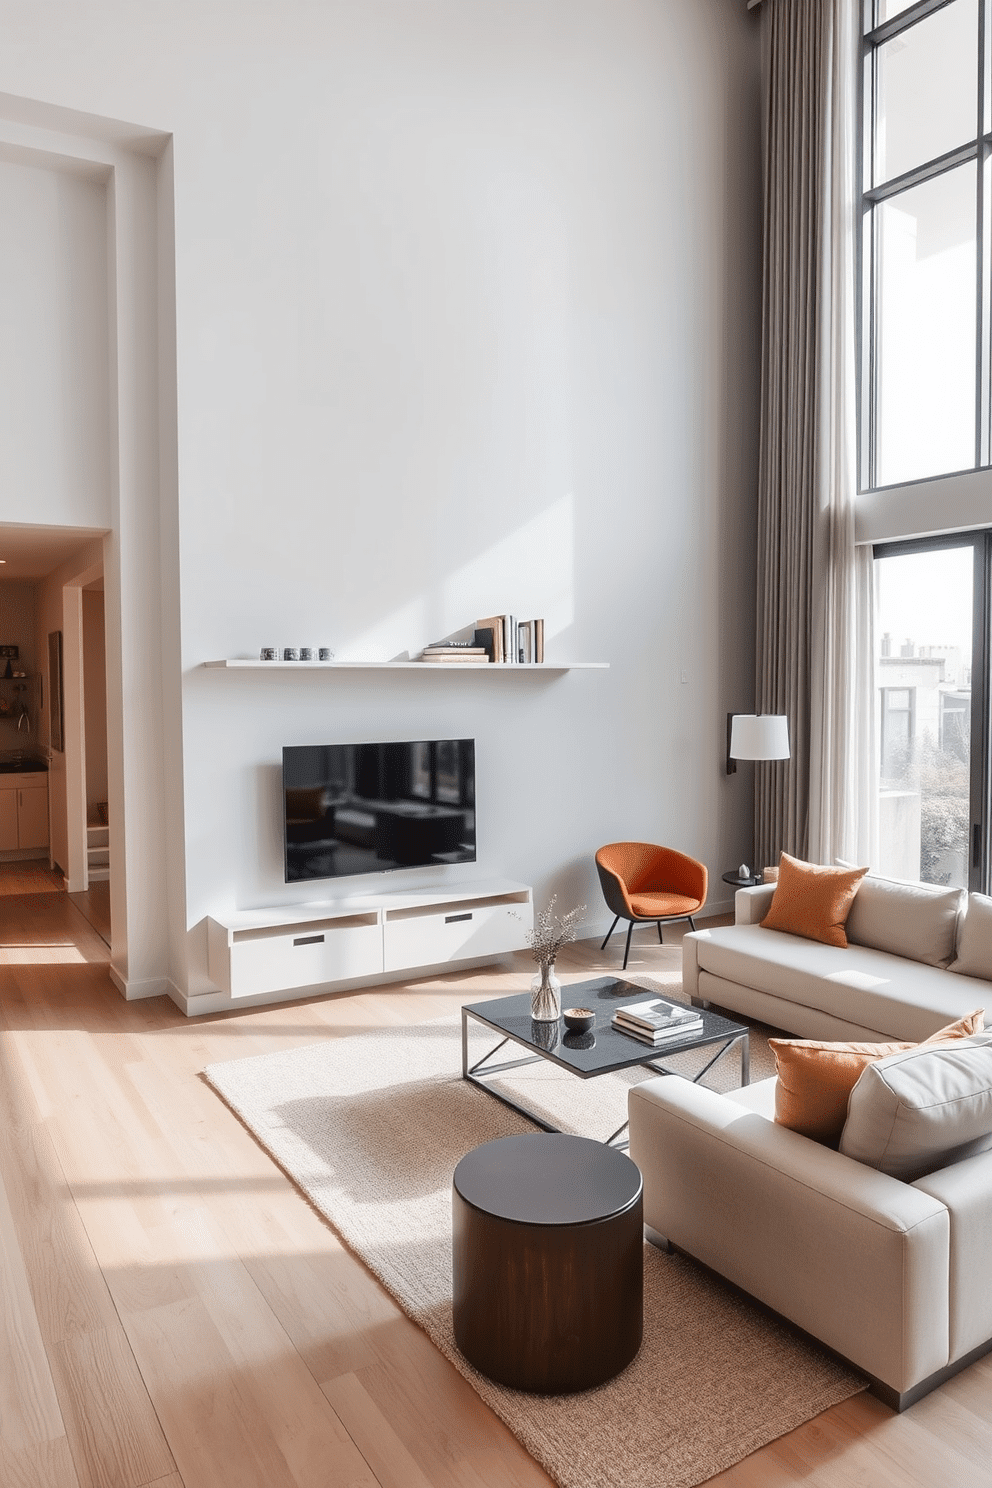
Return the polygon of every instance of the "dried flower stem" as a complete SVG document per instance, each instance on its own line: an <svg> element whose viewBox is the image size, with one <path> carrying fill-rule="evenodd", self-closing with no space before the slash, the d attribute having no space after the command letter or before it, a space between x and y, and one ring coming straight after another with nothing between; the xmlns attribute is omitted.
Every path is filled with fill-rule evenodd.
<svg viewBox="0 0 992 1488"><path fill-rule="evenodd" d="M562 946L575 940L586 906L579 906L560 916L553 914L558 895L554 894L545 909L538 914L535 928L525 934L535 961L541 965L553 965Z"/></svg>

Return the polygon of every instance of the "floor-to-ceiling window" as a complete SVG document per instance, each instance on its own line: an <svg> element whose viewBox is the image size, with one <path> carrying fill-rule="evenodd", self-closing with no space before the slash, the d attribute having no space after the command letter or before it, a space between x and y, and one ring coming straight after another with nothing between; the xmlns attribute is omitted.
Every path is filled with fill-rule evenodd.
<svg viewBox="0 0 992 1488"><path fill-rule="evenodd" d="M869 509L887 499L883 531L899 533L891 515L904 509L911 540L875 543L875 674L878 750L879 868L896 876L987 891L992 887L989 802L992 791L988 717L992 650L988 609L992 568L992 0L863 0L862 189L860 242L860 485ZM988 483L988 530L948 533L943 529L986 521L973 471ZM954 491L971 492L972 513L961 521Z"/></svg>

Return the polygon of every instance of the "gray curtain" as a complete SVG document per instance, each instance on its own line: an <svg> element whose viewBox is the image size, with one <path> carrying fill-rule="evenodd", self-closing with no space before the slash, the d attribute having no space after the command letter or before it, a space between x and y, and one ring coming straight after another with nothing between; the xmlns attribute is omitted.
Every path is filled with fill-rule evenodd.
<svg viewBox="0 0 992 1488"><path fill-rule="evenodd" d="M851 297L846 285L847 259L838 256L836 234L850 229L850 213L837 215L837 120L842 119L844 138L853 143L851 101L838 79L850 84L846 51L857 0L765 0L763 11L765 99L763 325L757 548L756 711L788 715L792 755L788 762L755 766L755 865L775 864L780 849L807 858L812 841L822 851L819 792L825 778L842 777L850 758L833 746L847 737L851 647L843 643L844 666L833 653L839 607L854 603L853 469L838 463L838 420L853 414L853 384L838 384L838 315L851 317ZM827 674L832 685L826 724L821 703ZM811 757L814 761L813 809L811 814ZM828 641L833 650L828 662L822 651Z"/></svg>

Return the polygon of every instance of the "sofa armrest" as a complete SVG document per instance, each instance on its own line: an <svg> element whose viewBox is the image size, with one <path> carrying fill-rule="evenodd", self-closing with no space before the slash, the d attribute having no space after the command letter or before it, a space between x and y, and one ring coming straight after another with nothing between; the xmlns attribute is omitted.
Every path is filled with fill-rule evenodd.
<svg viewBox="0 0 992 1488"><path fill-rule="evenodd" d="M756 886L737 890L735 896L735 924L757 924L765 917L770 907L775 888L775 884L762 884Z"/></svg>
<svg viewBox="0 0 992 1488"><path fill-rule="evenodd" d="M947 1364L949 1356L948 1284L950 1216L939 1199L825 1148L710 1090L673 1076L647 1080L629 1090L630 1154L643 1174L645 1223L900 1393Z"/></svg>
<svg viewBox="0 0 992 1488"><path fill-rule="evenodd" d="M950 1214L950 1343L952 1360L960 1358L992 1337L992 1293L988 1285L992 1272L992 1151L985 1151L914 1181L913 1186L945 1205Z"/></svg>
<svg viewBox="0 0 992 1488"><path fill-rule="evenodd" d="M698 960L698 940L700 936L707 936L707 931L694 932L690 931L683 936L682 949L682 985L683 995L691 1002L698 1000L699 965Z"/></svg>

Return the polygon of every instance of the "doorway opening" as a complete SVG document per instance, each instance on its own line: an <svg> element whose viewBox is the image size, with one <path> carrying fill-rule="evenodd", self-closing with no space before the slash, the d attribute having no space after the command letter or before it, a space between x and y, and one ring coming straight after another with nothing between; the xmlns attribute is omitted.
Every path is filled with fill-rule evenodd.
<svg viewBox="0 0 992 1488"><path fill-rule="evenodd" d="M0 896L65 892L109 947L111 943L110 890L111 863L107 771L108 716L103 581L103 532L90 529L0 525Z"/></svg>

